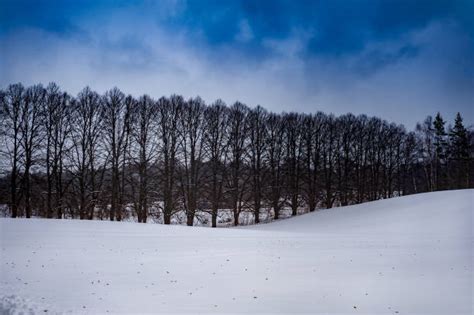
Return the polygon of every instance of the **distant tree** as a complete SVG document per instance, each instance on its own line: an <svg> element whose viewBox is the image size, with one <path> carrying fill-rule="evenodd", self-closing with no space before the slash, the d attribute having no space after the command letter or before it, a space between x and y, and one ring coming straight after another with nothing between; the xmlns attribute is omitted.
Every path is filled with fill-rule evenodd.
<svg viewBox="0 0 474 315"><path fill-rule="evenodd" d="M332 208L335 200L334 183L335 156L336 152L336 136L337 136L334 116L330 115L331 116L327 116L324 122L322 138L323 140L321 150L322 173L323 177L323 184L322 184L324 191L324 203L326 208Z"/></svg>
<svg viewBox="0 0 474 315"><path fill-rule="evenodd" d="M228 139L229 171L227 191L231 201L231 205L234 216L234 224L235 226L239 225L239 218L244 206L244 194L246 186L246 179L244 175L244 158L247 148L247 139L248 133L246 120L250 109L242 103L237 102L229 109L228 131L227 129Z"/></svg>
<svg viewBox="0 0 474 315"><path fill-rule="evenodd" d="M184 100L181 96L173 95L168 99L163 97L158 100L157 111L158 109L158 136L161 141L161 145L159 149L161 153L161 159L160 163L162 166L160 171L161 183L161 189L163 196L163 220L164 224L170 224L172 215L177 204L176 199L176 181L177 153L179 141L179 124L184 104Z"/></svg>
<svg viewBox="0 0 474 315"><path fill-rule="evenodd" d="M457 173L457 177L456 188L464 188L469 186L469 152L470 150L469 145L469 141L467 129L463 126L463 120L459 112L457 114L455 119L455 123L449 135L450 141L450 146L451 158L456 164Z"/></svg>
<svg viewBox="0 0 474 315"><path fill-rule="evenodd" d="M11 170L9 173L10 181L10 197L9 204L12 218L16 218L19 214L18 211L20 199L19 189L20 173L20 161L23 157L24 152L21 145L22 137L21 129L23 104L25 100L25 88L20 84L14 84L9 86L6 90L1 92L0 97L1 107L0 116L2 123L1 136L2 134L2 150L1 148L2 159L8 160Z"/></svg>
<svg viewBox="0 0 474 315"><path fill-rule="evenodd" d="M114 88L101 96L87 87L74 98L52 83L45 88L38 84L25 88L19 83L0 90L0 203L9 205L6 213L12 216L99 219L123 220L130 215L143 222L161 215L165 224L170 224L173 218L193 226L194 222L207 224L209 215L212 227L216 227L220 208L232 211L234 224L259 223L264 210L268 209L268 218L280 219L283 210L291 210L292 215L316 209L320 206L331 207L427 191L473 187L474 132L464 126L461 114L457 115L453 127L447 127L440 112L433 119L430 115L410 133L402 126L374 117L348 114L337 116L324 114L270 113L259 106L252 109L239 102L228 108L221 100L208 106L198 97L185 102L182 96L163 97L156 101L146 95L137 99Z"/></svg>
<svg viewBox="0 0 474 315"><path fill-rule="evenodd" d="M66 152L69 148L68 141L72 127L71 120L71 107L70 96L66 93L61 92L59 88L56 84L52 83L46 87L46 99L44 103L42 122L44 136L45 164L47 181L46 194L46 217L51 218L54 216L59 219L62 218L66 189L64 181L64 163Z"/></svg>
<svg viewBox="0 0 474 315"><path fill-rule="evenodd" d="M372 117L367 124L367 139L366 137L367 145L367 170L368 174L367 179L367 200L371 201L376 200L382 197L383 188L382 179L383 172L382 168L383 164L383 155L387 139L385 133L384 135L385 122L376 117Z"/></svg>
<svg viewBox="0 0 474 315"><path fill-rule="evenodd" d="M217 221L218 211L223 199L223 190L226 173L225 171L226 167L227 150L229 145L227 137L228 109L222 101L218 100L213 104L205 109L204 116L205 129L204 136L204 144L208 159L209 171L207 182L206 196L209 201L211 209L211 227L217 227Z"/></svg>
<svg viewBox="0 0 474 315"><path fill-rule="evenodd" d="M285 129L283 120L281 116L273 113L270 113L267 117L267 130L266 146L267 150L266 159L266 164L268 165L269 181L269 185L267 185L268 200L270 200L274 213L274 219L277 220L280 216L280 211L285 202L283 195L284 176L283 172L284 148L284 143Z"/></svg>
<svg viewBox="0 0 474 315"><path fill-rule="evenodd" d="M416 135L414 132L410 132L406 134L403 140L402 155L402 160L400 170L400 186L399 190L401 195L406 195L410 193L415 193L418 191L417 178L416 174L418 166L417 143Z"/></svg>
<svg viewBox="0 0 474 315"><path fill-rule="evenodd" d="M303 150L303 156L302 158L304 167L303 174L303 182L302 189L304 197L310 211L315 211L318 203L320 187L319 182L320 179L321 163L322 129L325 115L321 113L317 113L316 115L309 115L304 117L302 122L303 126L302 134Z"/></svg>
<svg viewBox="0 0 474 315"><path fill-rule="evenodd" d="M22 189L25 205L25 214L27 218L30 218L32 214L32 191L31 174L32 168L38 161L38 156L41 143L41 109L45 100L45 89L40 84L27 88L27 89L24 95L24 103L22 101L20 131L22 136L21 143L22 149L24 153L22 184Z"/></svg>
<svg viewBox="0 0 474 315"><path fill-rule="evenodd" d="M382 155L382 173L383 181L382 179L383 192L382 194L384 198L389 198L393 197L394 192L399 185L400 177L399 177L402 160L403 142L405 133L404 127L392 123L390 124L385 124L385 130L384 149Z"/></svg>
<svg viewBox="0 0 474 315"><path fill-rule="evenodd" d="M133 116L131 120L132 126L132 134L134 149L138 154L133 157L138 173L137 183L134 179L134 176L130 176L132 194L134 197L138 223L146 223L148 215L148 209L150 205L149 201L151 192L150 181L150 169L152 162L156 159L158 142L154 136L156 135L157 105L149 96L145 95L140 98L134 107Z"/></svg>
<svg viewBox="0 0 474 315"><path fill-rule="evenodd" d="M95 208L98 202L99 192L102 188L103 177L108 157L101 154L100 145L103 133L103 102L99 95L86 86L78 95L71 105L72 106L71 119L74 123L71 124L71 136L72 148L69 155L70 163L70 171L73 176L73 181L71 191L71 200L69 202L69 207L78 209L79 219L93 219ZM71 213L72 217L76 214Z"/></svg>
<svg viewBox="0 0 474 315"><path fill-rule="evenodd" d="M122 218L122 212L124 205L122 201L123 197L123 173L124 153L127 149L131 114L131 109L133 101L131 97L126 97L117 87L105 93L103 103L104 105L102 115L103 113L104 138L106 150L109 156L111 175L111 187L110 212L109 216L111 221L115 220L120 221Z"/></svg>
<svg viewBox="0 0 474 315"><path fill-rule="evenodd" d="M432 116L428 116L422 124L418 123L416 127L416 131L418 135L418 139L419 143L417 146L419 151L420 158L422 159L422 163L425 177L426 187L427 191L434 191L434 157L435 153L434 144L434 132L432 120Z"/></svg>
<svg viewBox="0 0 474 315"><path fill-rule="evenodd" d="M367 141L368 133L368 117L364 115L361 115L357 117L353 131L354 135L353 149L354 177L354 186L356 191L356 195L355 202L358 203L365 201L367 190L367 180L368 176L367 172L368 168L368 148L371 144Z"/></svg>
<svg viewBox="0 0 474 315"><path fill-rule="evenodd" d="M260 223L260 209L262 208L263 190L266 179L266 174L263 162L266 154L266 134L267 132L265 123L267 114L266 110L259 106L249 111L247 122L248 134L249 141L247 153L248 152L251 176L251 188L253 203L254 224Z"/></svg>
<svg viewBox="0 0 474 315"><path fill-rule="evenodd" d="M436 190L442 189L442 180L445 175L444 165L446 164L447 146L447 134L445 128L445 122L442 117L440 113L438 112L434 119L433 124L435 135L434 133L435 161L435 180Z"/></svg>
<svg viewBox="0 0 474 315"><path fill-rule="evenodd" d="M300 198L302 178L302 161L303 151L302 144L303 146L302 137L302 116L295 113L284 114L283 118L285 127L285 167L286 183L287 199L293 215L294 216L298 214L298 208L300 205Z"/></svg>
<svg viewBox="0 0 474 315"><path fill-rule="evenodd" d="M337 118L335 122L336 126L335 127L338 135L336 138L336 154L335 158L336 162L336 168L335 172L337 185L338 197L340 204L344 206L349 204L353 190L351 189L353 169L353 154L355 127L355 122L356 118L351 114L347 114Z"/></svg>
<svg viewBox="0 0 474 315"><path fill-rule="evenodd" d="M180 178L181 187L183 199L183 203L186 214L188 226L192 226L194 221L195 214L198 207L198 200L202 191L202 187L203 183L202 178L202 161L204 153L204 120L203 122L205 105L203 100L198 97L185 102L183 106L180 122L180 159L182 163Z"/></svg>

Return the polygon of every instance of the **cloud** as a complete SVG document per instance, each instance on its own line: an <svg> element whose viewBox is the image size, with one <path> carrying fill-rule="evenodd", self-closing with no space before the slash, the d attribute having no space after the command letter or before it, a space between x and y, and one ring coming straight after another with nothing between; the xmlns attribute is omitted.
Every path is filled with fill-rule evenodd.
<svg viewBox="0 0 474 315"><path fill-rule="evenodd" d="M145 93L155 97L177 93L187 97L200 96L208 103L220 98L229 103L239 100L251 106L261 105L273 111L330 112L340 114L348 112L376 115L389 120L404 123L410 128L427 115L442 111L451 121L457 111L462 111L468 123L473 123L474 51L472 37L456 19L435 19L417 28L406 30L394 36L376 36L369 34L357 45L357 49L344 49L342 53L327 54L330 44L321 43L322 39L333 40L326 34L338 34L317 27L328 23L325 19L310 25L284 19L279 10L275 18L265 21L285 31L265 33L263 25L255 19L263 14L262 8L238 4L219 8L219 14L202 24L193 21L183 22L184 13L195 8L197 4L180 1L168 1L169 9L157 15L146 5L126 5L104 15L73 18L70 22L77 30L66 34L36 24L12 29L0 35L0 72L0 87L19 81L25 84L56 82L64 89L74 94L87 85L101 93L115 86L137 96ZM351 17L356 29L367 22L358 15ZM351 38L352 32L341 28L344 38ZM218 30L209 31L216 27L226 28L221 35ZM205 13L197 10L196 17ZM233 25L227 28L224 20ZM287 13L295 9L289 6ZM369 30L361 26L360 31Z"/></svg>
<svg viewBox="0 0 474 315"><path fill-rule="evenodd" d="M247 42L253 39L254 37L254 35L248 21L245 19L244 19L239 22L239 30L235 37L235 40L239 42Z"/></svg>

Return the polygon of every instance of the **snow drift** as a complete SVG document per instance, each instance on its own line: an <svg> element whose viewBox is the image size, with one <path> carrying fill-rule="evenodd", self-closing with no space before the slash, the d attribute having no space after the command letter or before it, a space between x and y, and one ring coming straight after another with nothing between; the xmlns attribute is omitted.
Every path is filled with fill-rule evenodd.
<svg viewBox="0 0 474 315"><path fill-rule="evenodd" d="M321 211L269 224L228 229L193 228L178 226L108 222L31 219L0 219L1 258L0 281L0 313L28 312L33 313L55 312L90 313L171 313L301 313L388 314L392 313L471 314L473 310L473 190L428 193Z"/></svg>

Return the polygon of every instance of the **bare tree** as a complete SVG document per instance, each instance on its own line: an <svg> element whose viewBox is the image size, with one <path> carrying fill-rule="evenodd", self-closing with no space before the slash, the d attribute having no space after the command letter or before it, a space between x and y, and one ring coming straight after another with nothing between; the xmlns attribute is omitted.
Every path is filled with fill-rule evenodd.
<svg viewBox="0 0 474 315"><path fill-rule="evenodd" d="M285 167L286 171L288 203L291 208L293 217L298 214L298 208L300 204L300 193L302 177L302 170L301 166L302 154L302 123L302 116L295 113L290 113L283 116L285 127L285 145L286 151L285 160Z"/></svg>
<svg viewBox="0 0 474 315"><path fill-rule="evenodd" d="M205 104L200 98L190 99L190 100L184 104L182 111L180 122L180 152L182 163L181 178L180 182L183 198L183 203L186 214L188 226L192 226L194 221L195 214L198 207L198 199L202 190L202 160L204 152L203 148L204 132L204 114Z"/></svg>
<svg viewBox="0 0 474 315"><path fill-rule="evenodd" d="M361 203L365 200L366 196L367 168L367 146L370 145L367 140L367 130L368 118L364 115L359 115L354 123L353 134L354 139L353 144L353 164L354 182L354 186L356 191L355 203Z"/></svg>
<svg viewBox="0 0 474 315"><path fill-rule="evenodd" d="M118 88L114 88L106 93L103 101L104 105L103 115L104 125L104 133L106 145L106 149L110 156L111 184L110 221L116 220L118 221L122 220L122 211L124 206L123 197L123 188L124 184L123 175L123 166L125 154L128 143L128 136L130 132L130 116L133 99L130 97L125 98L125 96Z"/></svg>
<svg viewBox="0 0 474 315"><path fill-rule="evenodd" d="M266 160L268 165L269 179L268 196L274 212L274 219L277 220L280 216L280 211L284 204L283 191L283 187L284 183L283 178L284 139L285 131L284 125L281 116L272 113L267 116L267 126L268 130L266 140L267 144L266 145L267 151Z"/></svg>
<svg viewBox="0 0 474 315"><path fill-rule="evenodd" d="M179 123L184 102L183 97L174 95L169 99L165 98L160 98L158 102L159 124L159 129L158 134L161 140L161 147L162 159L161 176L163 199L163 208L164 224L171 224L171 216L177 204L175 199L176 193L176 182L177 151L179 143Z"/></svg>
<svg viewBox="0 0 474 315"><path fill-rule="evenodd" d="M335 156L336 148L336 129L335 120L334 116L330 115L325 119L324 124L323 131L322 154L323 184L325 192L325 204L326 208L332 208L333 204L335 200L334 183Z"/></svg>
<svg viewBox="0 0 474 315"><path fill-rule="evenodd" d="M304 184L303 188L306 202L310 211L315 211L318 201L320 188L318 183L320 175L319 174L321 167L321 161L322 129L325 116L322 112L315 115L309 115L304 118L303 122L302 139L304 148L303 152L304 170L303 178Z"/></svg>
<svg viewBox="0 0 474 315"><path fill-rule="evenodd" d="M418 147L419 149L419 154L422 160L425 178L425 183L427 191L433 191L435 186L434 179L434 157L435 153L434 142L434 131L433 127L432 118L433 117L429 116L424 120L423 124L417 124L416 129L419 141Z"/></svg>
<svg viewBox="0 0 474 315"><path fill-rule="evenodd" d="M64 168L65 151L67 151L67 142L71 129L71 113L70 98L67 94L60 91L59 87L56 84L52 83L46 87L46 98L44 103L42 124L43 124L44 139L46 178L47 183L46 200L46 217L52 218L54 214L57 218L62 218L63 201L65 192L65 187L63 178Z"/></svg>
<svg viewBox="0 0 474 315"><path fill-rule="evenodd" d="M41 125L40 121L41 115L41 109L45 100L45 89L40 85L35 85L27 89L24 96L24 103L22 101L20 130L22 137L21 144L24 154L22 183L22 187L25 204L25 214L27 218L30 218L32 213L32 207L31 200L32 194L31 172L32 168L37 162L37 156L41 143Z"/></svg>
<svg viewBox="0 0 474 315"><path fill-rule="evenodd" d="M138 171L138 182L136 186L138 187L138 196L135 208L137 213L138 222L146 223L148 215L148 211L150 194L150 185L149 170L151 165L157 154L157 140L153 137L156 133L157 105L150 97L145 95L140 98L135 108L133 122L133 138L137 148L138 153L135 164ZM132 185L132 190L135 190L135 181Z"/></svg>
<svg viewBox="0 0 474 315"><path fill-rule="evenodd" d="M248 107L238 101L230 108L229 112L228 129L229 163L228 192L230 197L232 209L234 216L234 224L235 226L239 225L239 221L240 213L242 212L244 203L245 181L243 173L243 161L247 146L247 133L248 133L246 121L249 111Z"/></svg>
<svg viewBox="0 0 474 315"><path fill-rule="evenodd" d="M335 123L338 135L336 139L336 171L337 179L336 177L338 196L339 201L342 206L348 205L352 197L352 189L351 185L353 172L353 152L352 152L354 145L353 146L355 131L355 122L356 118L352 114L349 114L338 117Z"/></svg>
<svg viewBox="0 0 474 315"><path fill-rule="evenodd" d="M262 206L263 191L266 178L265 169L263 163L266 151L266 126L265 126L267 114L266 110L259 106L254 109L250 110L247 120L248 137L249 139L247 152L249 156L250 168L252 183L251 187L253 203L254 221L257 225L260 221L260 210Z"/></svg>
<svg viewBox="0 0 474 315"><path fill-rule="evenodd" d="M225 171L227 151L228 144L226 131L227 125L227 113L228 111L225 105L222 101L219 100L205 110L204 115L205 124L204 143L208 158L209 171L207 197L210 203L211 211L211 226L216 228L218 211L223 198L223 185L225 178Z"/></svg>
<svg viewBox="0 0 474 315"><path fill-rule="evenodd" d="M11 169L9 173L10 179L10 207L11 215L14 219L19 215L18 210L20 198L19 193L20 167L19 163L23 155L22 145L21 147L22 136L21 129L23 104L25 96L25 88L20 84L13 84L8 87L5 92L0 93L1 111L2 128L1 132L2 136L3 148L1 152L6 161L8 159Z"/></svg>
<svg viewBox="0 0 474 315"><path fill-rule="evenodd" d="M71 140L73 147L69 156L71 160L72 168L71 170L74 176L74 183L73 187L76 191L72 194L79 199L73 202L79 210L79 215L80 219L93 219L95 209L102 180L98 179L98 166L102 161L102 177L104 171L107 158L103 156L99 153L99 142L103 134L102 117L103 105L101 97L86 86L79 94L77 98L72 105L73 111L72 122L73 120Z"/></svg>
<svg viewBox="0 0 474 315"><path fill-rule="evenodd" d="M130 215L136 216L139 222L146 222L153 209L161 208L164 224L170 224L174 214L180 222L183 213L188 226L208 219L196 213L210 213L212 226L216 227L220 208L231 209L234 223L239 226L243 210L251 212L259 224L263 209L271 207L275 219L279 219L284 206L291 208L292 216L301 211L314 211L319 206L331 207L432 190L473 187L473 131L463 125L460 113L456 118L455 125L446 132L441 114L434 120L430 116L412 132L407 132L404 127L378 118L348 114L337 117L323 114L269 114L260 105L252 110L238 101L229 108L220 100L207 107L199 97L186 102L177 95L155 101L146 95L137 100L115 88L101 96L85 87L76 97L71 97L52 82L46 89L39 85L24 88L21 84L14 84L0 91L0 152L1 156L0 203L9 205L10 216L78 217L82 219L103 219L106 215L112 220L121 220Z"/></svg>

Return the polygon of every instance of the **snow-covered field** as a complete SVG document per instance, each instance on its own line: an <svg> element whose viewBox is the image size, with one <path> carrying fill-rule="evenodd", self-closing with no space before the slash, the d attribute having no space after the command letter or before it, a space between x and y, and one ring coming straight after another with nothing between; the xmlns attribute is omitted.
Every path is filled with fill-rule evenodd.
<svg viewBox="0 0 474 315"><path fill-rule="evenodd" d="M471 314L473 310L473 234L474 190L422 194L321 211L266 225L219 229L112 222L32 219L0 219L1 266L0 271L0 313L28 312L120 313L265 313L414 314Z"/></svg>

